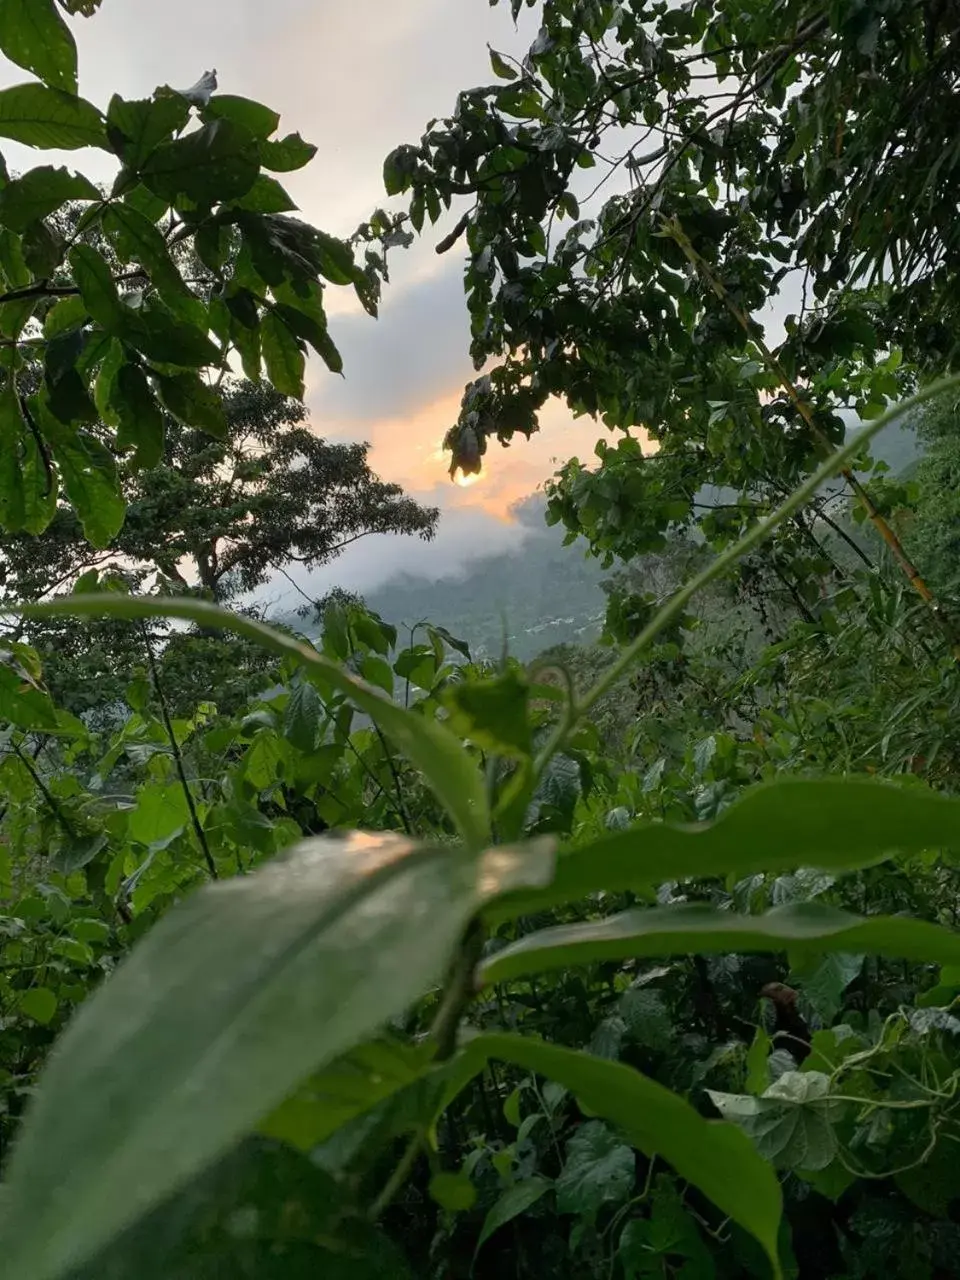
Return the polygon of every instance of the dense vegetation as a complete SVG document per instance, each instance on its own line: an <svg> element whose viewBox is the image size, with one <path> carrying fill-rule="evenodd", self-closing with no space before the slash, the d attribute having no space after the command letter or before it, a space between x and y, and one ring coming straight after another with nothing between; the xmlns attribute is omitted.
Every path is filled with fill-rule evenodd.
<svg viewBox="0 0 960 1280"><path fill-rule="evenodd" d="M533 0L543 26L524 60L491 51L496 84L461 93L455 113L386 159L386 193L405 198L342 242L300 220L278 179L315 153L265 106L219 90L214 78L101 110L78 96L72 21L93 17L98 0L0 0L0 51L36 78L0 92L0 135L37 148L100 147L118 161L110 190L51 164L0 178L0 518L4 635L0 652L0 1252L16 1280L334 1276L941 1278L960 1274L960 945L956 869L960 846L960 623L958 612L957 150L952 134L960 19L951 3ZM604 582L598 643L571 638L521 660L453 623L338 592L272 627L236 601L294 563L318 566L370 531L431 537L437 516L370 472L364 447L329 446L303 425L306 348L339 373L324 290L349 286L374 316L387 258L462 200L437 248L467 243L466 287L478 373L448 438L454 469L497 465L490 440L532 431L549 396L609 428L595 466L571 460L547 486L547 518L574 545L540 544L551 581L526 584L530 615L565 617L568 584ZM915 426L922 449L887 468L870 442ZM779 333L768 310L781 289L799 303Z"/></svg>

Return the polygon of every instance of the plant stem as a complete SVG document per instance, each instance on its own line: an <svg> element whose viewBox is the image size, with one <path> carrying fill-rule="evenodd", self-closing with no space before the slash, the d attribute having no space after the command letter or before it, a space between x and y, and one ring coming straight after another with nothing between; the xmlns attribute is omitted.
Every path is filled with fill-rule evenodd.
<svg viewBox="0 0 960 1280"><path fill-rule="evenodd" d="M186 774L181 751L176 737L150 639L146 632L146 628L141 623L141 632L146 652L151 678L159 703L162 720L174 760L181 787L184 794L192 826L211 877L214 881L219 878L218 872L207 841L206 835L199 818Z"/></svg>

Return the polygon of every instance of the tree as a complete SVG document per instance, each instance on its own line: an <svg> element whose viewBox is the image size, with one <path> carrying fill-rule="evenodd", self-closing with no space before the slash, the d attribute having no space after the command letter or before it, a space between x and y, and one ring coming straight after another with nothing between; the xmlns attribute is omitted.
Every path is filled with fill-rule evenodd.
<svg viewBox="0 0 960 1280"><path fill-rule="evenodd" d="M41 539L21 533L0 538L5 591L15 598L35 599L52 590L71 586L84 571L113 564L141 583L158 574L184 591L198 589L220 603L251 592L293 563L312 569L329 562L350 543L376 532L433 537L439 512L404 496L399 486L382 482L367 466L367 445L328 443L309 430L303 405L265 385L228 380L222 393L225 433L219 440L170 420L165 423L164 454L159 464L144 470L121 464L119 476L127 518L106 547L91 548L75 510L62 504Z"/></svg>
<svg viewBox="0 0 960 1280"><path fill-rule="evenodd" d="M125 505L117 456L131 453L142 468L163 458L167 423L221 437L227 429L217 383L239 360L247 377L257 383L263 372L281 395L301 397L307 346L337 373L343 365L327 327L324 299L326 285L352 286L366 310L374 316L387 260L370 242L390 229L385 215L362 228L348 244L290 215L296 206L273 174L300 169L317 151L297 134L276 137L280 117L265 105L218 91L215 72L182 93L162 86L149 98L130 102L114 94L105 113L77 94L77 53L74 37L54 0L0 8L0 51L40 79L0 90L0 136L37 148L72 150L93 145L117 158L117 174L106 192L68 168L43 165L0 181L0 337L4 356L0 385L0 528L38 536L59 514L62 500L74 507L85 536L94 547L108 547L124 523ZM75 0L63 7L70 13L93 14L95 0ZM355 261L354 244L368 242L363 266Z"/></svg>
<svg viewBox="0 0 960 1280"><path fill-rule="evenodd" d="M575 414L592 414L620 436L594 468L571 462L551 487L554 514L601 552L628 556L657 548L668 526L694 523L721 545L791 487L843 438L850 411L873 418L924 370L948 368L955 356L960 239L954 214L960 187L960 160L948 122L960 71L957 6L901 0L830 6L820 0L673 4L595 0L526 0L540 12L542 27L522 63L491 53L497 83L461 92L453 116L433 123L418 145L402 145L386 159L387 191L407 194L411 219L418 229L465 196L468 207L437 249L446 252L464 233L469 257L465 278L475 366L484 373L466 389L459 420L447 435L454 470L477 471L489 441L537 431L539 410L550 397L561 397ZM723 485L745 500L719 527L700 516L695 499L704 484ZM764 336L765 309L784 291L796 299L781 340ZM658 443L657 457L643 457L636 429ZM869 509L870 500L851 471L850 488ZM796 544L806 539L796 522L784 530Z"/></svg>

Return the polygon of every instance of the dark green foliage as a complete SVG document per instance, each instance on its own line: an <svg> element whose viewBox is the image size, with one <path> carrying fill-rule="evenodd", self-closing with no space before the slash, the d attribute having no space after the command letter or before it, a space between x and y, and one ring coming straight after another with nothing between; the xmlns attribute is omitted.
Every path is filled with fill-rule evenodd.
<svg viewBox="0 0 960 1280"><path fill-rule="evenodd" d="M0 328L8 344L0 411L6 596L53 597L9 609L0 667L0 1251L16 1277L474 1277L858 1280L957 1275L960 983L956 866L960 850L960 675L948 617L919 604L833 480L839 464L863 468L871 434L914 420L936 387L884 418L879 407L916 373L882 347L896 319L909 355L921 342L909 308L925 296L952 323L954 224L919 199L952 90L954 17L948 6L657 6L554 0L525 63L490 52L497 86L460 95L457 119L387 158L387 189L410 194L415 228L466 191L475 355L506 351L507 364L470 390L456 460L473 467L491 432L529 431L542 391L628 426L644 407L666 447L652 460L626 434L593 471L571 462L551 493L550 518L587 535L611 573L603 644L556 646L527 665L434 622L383 614L344 590L317 602L314 641L199 597L235 601L293 560L318 565L370 529L431 533L434 517L368 473L364 447L327 446L302 425L303 342L336 369L319 282L350 283L375 312L383 257L357 271L351 248L287 216L286 194L260 167L283 173L311 157L262 104L199 85L99 111L73 97L75 66L58 8L0 2L0 48L47 81L0 94L0 130L45 145L107 145L124 166L109 200L53 168L0 191ZM649 224L646 189L548 251L559 216L579 217L568 174L590 163L608 123L668 127L656 213L682 216L683 227ZM948 585L955 378L920 424L928 452L912 474L870 478L877 502ZM841 455L814 470L817 441L763 352L683 261L709 263L750 312L801 247L821 309L790 328L777 356L804 387ZM692 68L699 60L739 85L738 111L712 134ZM863 444L847 441L836 407L856 400L870 424ZM402 224L377 212L358 237L399 243ZM842 292L862 266L888 279L869 299ZM207 377L235 348L250 383ZM879 112L919 128L888 149ZM566 563L552 548L545 593L566 589ZM937 116L916 115L917 83ZM948 198L954 163L938 157Z"/></svg>

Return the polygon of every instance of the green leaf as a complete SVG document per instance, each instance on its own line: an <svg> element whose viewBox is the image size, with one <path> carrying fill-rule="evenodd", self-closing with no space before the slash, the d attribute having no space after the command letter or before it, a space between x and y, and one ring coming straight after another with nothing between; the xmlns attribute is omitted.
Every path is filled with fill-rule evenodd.
<svg viewBox="0 0 960 1280"><path fill-rule="evenodd" d="M305 360L303 352L294 334L275 310L269 310L264 314L261 324L261 336L262 352L268 378L277 390L298 400L303 398Z"/></svg>
<svg viewBox="0 0 960 1280"><path fill-rule="evenodd" d="M466 923L486 898L520 882L543 879L549 858L503 846L473 857L449 847L423 848L395 835L358 833L310 840L252 874L200 889L165 915L103 986L87 999L48 1062L7 1170L3 1214L4 1258L12 1274L50 1280L84 1260L228 1149L307 1074L335 1058L405 1008L439 977Z"/></svg>
<svg viewBox="0 0 960 1280"><path fill-rule="evenodd" d="M222 398L216 390L204 381L198 374L184 373L176 375L156 374L155 379L159 398L171 415L184 424L203 430L219 439L226 438L227 426Z"/></svg>
<svg viewBox="0 0 960 1280"><path fill-rule="evenodd" d="M182 786L177 783L151 783L140 787L137 792L135 808L128 815L127 834L130 839L146 846L164 841L174 833L186 827L190 820L189 806Z"/></svg>
<svg viewBox="0 0 960 1280"><path fill-rule="evenodd" d="M195 323L204 324L205 314L202 302L192 294L170 256L162 233L151 220L128 204L113 204L106 211L103 221L104 228L113 242L122 261L134 263L146 270L153 284L170 306L186 319Z"/></svg>
<svg viewBox="0 0 960 1280"><path fill-rule="evenodd" d="M96 437L81 431L73 432L61 427L53 431L52 421L48 416L44 422L44 436L48 441L57 464L66 495L75 509L83 527L84 535L94 547L107 547L124 523L125 507L114 458L109 449ZM30 404L36 413L36 396Z"/></svg>
<svg viewBox="0 0 960 1280"><path fill-rule="evenodd" d="M118 370L111 387L110 404L118 419L117 446L122 452L131 448L135 450L132 464L135 469L156 467L162 459L165 430L162 413L144 372L137 364L125 363Z"/></svg>
<svg viewBox="0 0 960 1280"><path fill-rule="evenodd" d="M44 336L49 340L61 334L83 326L89 318L86 305L80 296L72 296L61 299L48 311L44 319Z"/></svg>
<svg viewBox="0 0 960 1280"><path fill-rule="evenodd" d="M927 963L960 963L960 934L925 921L898 916L862 918L823 904L810 902L787 905L756 916L718 910L697 902L628 912L602 920L536 931L497 952L481 965L478 977L486 984L506 981L520 976L582 964L630 957L704 953L794 950L854 952L895 956Z"/></svg>
<svg viewBox="0 0 960 1280"><path fill-rule="evenodd" d="M69 258L72 273L86 308L92 319L108 332L120 332L132 318L132 313L122 304L108 264L99 252L91 246L80 244L70 249Z"/></svg>
<svg viewBox="0 0 960 1280"><path fill-rule="evenodd" d="M138 312L129 311L124 330L117 335L153 362L189 369L218 365L221 357L219 349L202 329L153 305L148 305Z"/></svg>
<svg viewBox="0 0 960 1280"><path fill-rule="evenodd" d="M307 681L302 681L293 687L289 700L284 710L283 727L284 736L298 751L311 752L316 747L324 712L323 703L314 685Z"/></svg>
<svg viewBox="0 0 960 1280"><path fill-rule="evenodd" d="M636 1147L649 1156L660 1156L764 1246L778 1280L781 1275L776 1244L782 1208L780 1187L773 1169L759 1155L748 1138L733 1125L704 1120L683 1098L628 1067L532 1038L509 1034L480 1034L464 1048L461 1056L474 1062L492 1057L511 1062L565 1086L575 1094L582 1107L616 1125Z"/></svg>
<svg viewBox="0 0 960 1280"><path fill-rule="evenodd" d="M509 81L517 80L519 72L512 66L497 52L488 46L490 61L493 72L498 78Z"/></svg>
<svg viewBox="0 0 960 1280"><path fill-rule="evenodd" d="M422 1078L430 1066L434 1048L432 1044L408 1045L385 1039L380 1039L359 1046L314 1075L257 1126L260 1132L309 1152L355 1118L368 1112Z"/></svg>
<svg viewBox="0 0 960 1280"><path fill-rule="evenodd" d="M297 307L278 303L275 309L277 315L294 334L310 343L325 362L331 372L342 373L343 367L342 357L329 335L324 315L310 314Z"/></svg>
<svg viewBox="0 0 960 1280"><path fill-rule="evenodd" d="M112 148L129 170L138 171L157 146L169 139L186 125L190 112L189 103L180 95L168 89L159 89L152 99L127 101L114 94L107 111L107 134Z"/></svg>
<svg viewBox="0 0 960 1280"><path fill-rule="evenodd" d="M319 273L332 283L343 285L352 283L356 280L358 273L351 245L316 229L314 233L314 247L317 257Z"/></svg>
<svg viewBox="0 0 960 1280"><path fill-rule="evenodd" d="M431 1198L448 1212L460 1212L470 1209L476 1201L477 1193L468 1175L464 1173L440 1172L431 1178L428 1188Z"/></svg>
<svg viewBox="0 0 960 1280"><path fill-rule="evenodd" d="M19 997L18 1003L21 1011L35 1021L44 1025L48 1024L55 1016L58 1005L57 997L53 991L44 987L33 987L23 992Z"/></svg>
<svg viewBox="0 0 960 1280"><path fill-rule="evenodd" d="M457 734L470 739L483 749L513 756L530 756L532 749L531 727L528 716L529 688L525 678L512 670L501 675L481 681L469 681L452 686L445 700L450 712L451 724Z"/></svg>
<svg viewBox="0 0 960 1280"><path fill-rule="evenodd" d="M103 117L97 108L82 98L36 83L27 83L0 90L0 135L30 146L47 149L71 150L89 146L106 147Z"/></svg>
<svg viewBox="0 0 960 1280"><path fill-rule="evenodd" d="M275 141L261 141L259 145L260 160L263 167L273 172L288 172L297 170L303 167L313 159L317 151L316 147L305 142L297 132Z"/></svg>
<svg viewBox="0 0 960 1280"><path fill-rule="evenodd" d="M398 1251L368 1222L357 1216L332 1178L302 1154L261 1138L248 1138L87 1264L70 1272L71 1280L167 1280L177 1277L202 1280L248 1277L258 1280L306 1280L317 1276L329 1280L410 1280L410 1272Z"/></svg>
<svg viewBox="0 0 960 1280"><path fill-rule="evenodd" d="M633 1149L620 1141L606 1124L598 1120L593 1120L581 1126L567 1144L566 1159L556 1183L558 1212L582 1215L592 1220L604 1204L625 1201L633 1187L636 1168L636 1159Z"/></svg>
<svg viewBox="0 0 960 1280"><path fill-rule="evenodd" d="M53 0L0 0L0 50L11 61L32 72L55 89L74 95L77 90L77 50L72 34L60 15Z"/></svg>
<svg viewBox="0 0 960 1280"><path fill-rule="evenodd" d="M211 97L201 113L202 119L206 121L225 119L241 126L258 139L265 140L278 128L280 118L279 114L271 109L253 100L243 97L226 94L216 94Z"/></svg>
<svg viewBox="0 0 960 1280"><path fill-rule="evenodd" d="M822 779L783 778L751 788L713 822L697 824L644 822L560 857L554 884L544 893L497 905L497 920L536 912L601 891L617 893L689 877L788 871L804 865L827 870L848 870L881 861L897 852L908 853L944 847L960 850L960 799L854 776Z"/></svg>
<svg viewBox="0 0 960 1280"><path fill-rule="evenodd" d="M277 180L265 174L261 174L247 193L231 203L231 207L261 213L282 213L297 209L297 205Z"/></svg>
<svg viewBox="0 0 960 1280"><path fill-rule="evenodd" d="M810 956L810 963L791 971L791 982L802 989L804 995L817 1014L829 1025L843 1007L843 993L861 972L865 957L837 951L822 958Z"/></svg>
<svg viewBox="0 0 960 1280"><path fill-rule="evenodd" d="M256 141L248 130L228 119L218 119L183 137L158 145L141 168L142 180L149 189L164 199L175 202L180 195L205 206L242 197L253 186L259 171L259 159Z"/></svg>
<svg viewBox="0 0 960 1280"><path fill-rule="evenodd" d="M759 1097L707 1091L723 1117L739 1125L753 1140L762 1156L781 1167L802 1169L814 1172L827 1168L836 1154L839 1145L832 1125L843 1113L843 1103L834 1102L829 1096L830 1078L822 1073L789 1071L785 1073Z"/></svg>
<svg viewBox="0 0 960 1280"><path fill-rule="evenodd" d="M773 1046L772 1039L763 1027L758 1026L746 1057L746 1088L749 1093L756 1096L762 1095L770 1083L768 1065L768 1058Z"/></svg>
<svg viewBox="0 0 960 1280"><path fill-rule="evenodd" d="M487 1213L476 1246L475 1255L490 1236L501 1227L527 1211L551 1189L554 1183L538 1174L530 1178L515 1184L503 1193Z"/></svg>
<svg viewBox="0 0 960 1280"><path fill-rule="evenodd" d="M23 232L32 223L43 219L69 201L76 200L100 200L101 195L97 188L86 178L63 167L41 166L10 182L0 192L0 222L18 232Z"/></svg>
<svg viewBox="0 0 960 1280"><path fill-rule="evenodd" d="M315 675L322 687L332 686L373 719L421 772L469 847L482 848L490 839L490 818L481 774L456 737L440 724L405 710L305 643L246 617L201 601L171 598L160 600L106 593L85 597L73 596L36 604L21 604L7 611L37 617L71 615L137 618L176 617L207 627L235 632L296 663ZM532 841L531 856L538 859L545 842Z"/></svg>
<svg viewBox="0 0 960 1280"><path fill-rule="evenodd" d="M21 456L27 427L23 417L20 403L13 380L8 378L0 394L0 525L5 531L16 532L24 528L26 517L25 497L21 467Z"/></svg>

